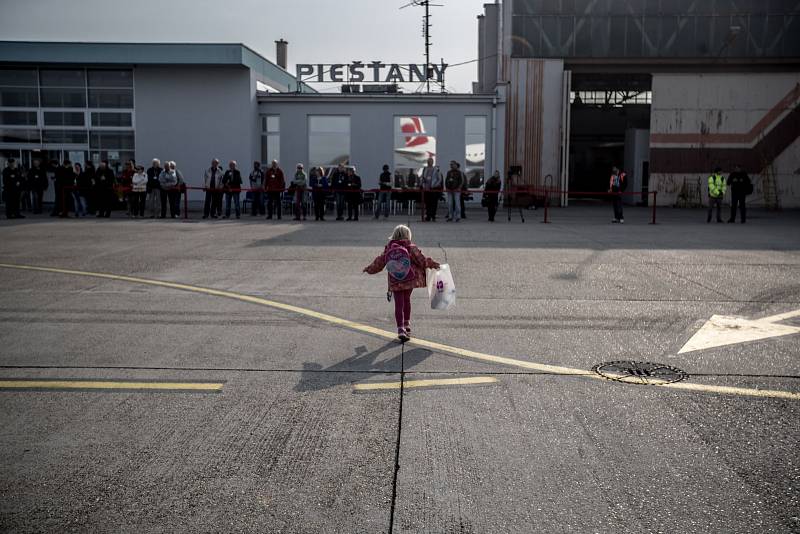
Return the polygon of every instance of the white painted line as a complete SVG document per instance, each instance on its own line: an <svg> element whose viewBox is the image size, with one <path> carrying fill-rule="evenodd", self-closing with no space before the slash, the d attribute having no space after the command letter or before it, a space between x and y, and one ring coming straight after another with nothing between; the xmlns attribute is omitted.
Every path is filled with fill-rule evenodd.
<svg viewBox="0 0 800 534"><path fill-rule="evenodd" d="M734 316L713 315L689 340L680 350L679 354L722 346L730 345L800 333L800 327L778 324L777 321L800 315L800 310L755 320Z"/></svg>

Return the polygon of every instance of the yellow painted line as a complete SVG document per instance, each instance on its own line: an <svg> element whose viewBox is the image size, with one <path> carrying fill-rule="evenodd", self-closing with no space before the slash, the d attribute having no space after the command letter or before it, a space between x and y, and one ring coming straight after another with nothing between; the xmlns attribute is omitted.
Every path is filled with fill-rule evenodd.
<svg viewBox="0 0 800 534"><path fill-rule="evenodd" d="M150 285L223 297L274 308L313 318L343 327L391 340L398 338L396 333L312 310L259 297L227 291L172 282L121 275L54 268L0 263L0 267L90 277ZM485 362L494 363L559 375L581 375L596 378L601 378L588 370L537 363L462 349L439 343L414 338L409 343L413 345Z"/></svg>
<svg viewBox="0 0 800 534"><path fill-rule="evenodd" d="M162 382L111 381L71 380L0 380L0 389L87 389L110 390L178 390L201 391L222 391L223 383Z"/></svg>
<svg viewBox="0 0 800 534"><path fill-rule="evenodd" d="M654 384L658 387L711 393L758 397L767 398L776 398L792 400L800 400L800 393L777 390L764 390L758 389L711 385L695 383L678 382L669 384Z"/></svg>
<svg viewBox="0 0 800 534"><path fill-rule="evenodd" d="M395 333L320 312L262 298L233 292L178 283L129 276L56 268L0 263L0 267L6 268L73 275L113 280L168 288L222 297L274 308L313 318L339 326L391 340L397 339ZM595 379L606 379L588 370L544 364L488 354L459 348L439 343L414 338L409 343L416 346L423 347L436 351L485 362L493 363L558 375L582 376ZM800 401L800 393L781 391L693 384L683 383L658 385L656 386L715 393L761 397L784 398Z"/></svg>
<svg viewBox="0 0 800 534"><path fill-rule="evenodd" d="M406 380L403 384L403 389L426 387L457 385L466 385L496 383L498 380L494 377L472 377L445 379L434 379ZM401 382L397 382L378 382L355 384L352 389L359 391L374 390L401 389Z"/></svg>
<svg viewBox="0 0 800 534"><path fill-rule="evenodd" d="M648 377L646 385L637 377L612 373L606 373L609 377L613 377L619 382L641 386L653 386L709 393L726 394L770 398L780 398L792 400L800 400L800 393L777 390L764 390L752 388L746 388L711 385L681 381L682 382L668 383L662 380Z"/></svg>

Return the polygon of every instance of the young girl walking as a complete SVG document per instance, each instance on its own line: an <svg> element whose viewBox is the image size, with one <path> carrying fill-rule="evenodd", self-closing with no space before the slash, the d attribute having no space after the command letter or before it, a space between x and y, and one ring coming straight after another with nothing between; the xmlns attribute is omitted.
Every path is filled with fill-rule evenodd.
<svg viewBox="0 0 800 534"><path fill-rule="evenodd" d="M418 247L411 242L412 235L410 229L404 225L398 225L394 230L383 252L368 266L362 271L371 274L376 274L386 268L388 275L388 287L395 304L395 315L399 340L405 342L410 340L411 296L413 289L426 287L426 268L438 269L440 265L432 259L425 257Z"/></svg>

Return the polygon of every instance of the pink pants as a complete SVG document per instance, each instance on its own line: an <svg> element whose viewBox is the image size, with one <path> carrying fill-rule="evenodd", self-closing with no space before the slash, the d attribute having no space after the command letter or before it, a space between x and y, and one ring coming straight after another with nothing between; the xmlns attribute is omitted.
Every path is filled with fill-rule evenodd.
<svg viewBox="0 0 800 534"><path fill-rule="evenodd" d="M411 299L412 289L396 291L393 292L393 297L395 305L395 315L398 331L410 327L411 307Z"/></svg>

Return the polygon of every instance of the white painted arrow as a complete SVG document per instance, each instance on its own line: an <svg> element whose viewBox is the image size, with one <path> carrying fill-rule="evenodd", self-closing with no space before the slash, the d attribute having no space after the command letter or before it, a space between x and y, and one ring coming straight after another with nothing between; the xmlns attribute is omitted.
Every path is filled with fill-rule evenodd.
<svg viewBox="0 0 800 534"><path fill-rule="evenodd" d="M692 337L681 349L678 353L682 353L741 343L774 337L800 333L800 327L778 324L778 322L794 317L800 316L800 309L759 319L749 319L744 317L713 315Z"/></svg>

